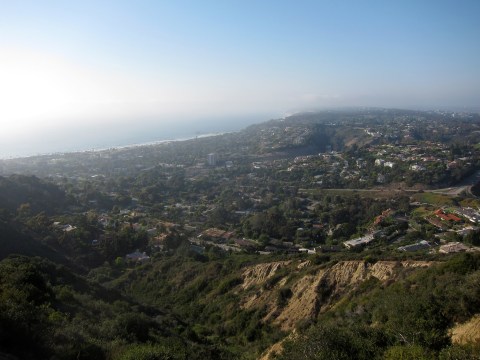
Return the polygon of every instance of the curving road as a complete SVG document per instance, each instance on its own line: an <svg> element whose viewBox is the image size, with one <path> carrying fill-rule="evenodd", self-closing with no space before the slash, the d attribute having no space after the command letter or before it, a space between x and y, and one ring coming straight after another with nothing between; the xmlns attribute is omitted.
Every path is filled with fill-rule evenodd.
<svg viewBox="0 0 480 360"><path fill-rule="evenodd" d="M474 196L471 192L471 187L479 182L480 182L480 169L477 172L465 179L460 182L457 186L441 189L433 190L429 192L449 195L456 196L462 194L460 193L465 193L470 196Z"/></svg>

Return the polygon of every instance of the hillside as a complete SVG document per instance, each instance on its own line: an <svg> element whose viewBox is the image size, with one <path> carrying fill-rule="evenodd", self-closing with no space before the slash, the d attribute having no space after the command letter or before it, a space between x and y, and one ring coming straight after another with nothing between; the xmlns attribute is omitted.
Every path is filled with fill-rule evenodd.
<svg viewBox="0 0 480 360"><path fill-rule="evenodd" d="M301 353L308 338L317 331L331 331L337 327L340 335L352 331L352 324L362 329L360 341L379 341L375 349L369 349L362 358L374 358L414 342L421 351L429 356L447 349L450 343L449 330L455 323L466 321L478 311L478 296L480 285L476 281L479 275L480 257L468 255L453 258L445 263L418 261L378 261L372 264L357 260L332 262L315 265L311 260L295 259L249 265L245 258L201 263L177 257L158 261L129 272L109 285L150 306L164 306L190 323L194 332L208 338L231 351L234 358L258 358L272 344L296 330L298 335L287 342L287 350L283 358L292 358L292 351ZM463 307L457 307L457 296L463 299ZM173 268L168 265L173 260L177 266Z"/></svg>
<svg viewBox="0 0 480 360"><path fill-rule="evenodd" d="M0 293L2 297L0 329L1 336L0 351L21 359L37 359L56 354L63 354L62 358L114 359L147 358L139 354L160 354L176 359L238 359L257 359L267 352L274 343L284 342L272 348L284 359L307 358L328 359L332 351L340 351L342 358L353 358L352 354L341 352L347 349L363 349L358 358L397 358L395 354L419 354L428 360L437 354L461 353L464 359L474 359L479 302L480 286L480 255L464 254L452 256L446 261L349 259L344 255L285 256L265 257L244 254L230 255L212 252L202 257L181 245L175 252L158 256L149 263L137 266L121 262L92 269L87 278L72 272L69 268L38 257L11 256L0 261ZM326 351L315 350L316 357L300 357L312 343L318 342ZM351 344L354 332L357 340Z"/></svg>
<svg viewBox="0 0 480 360"><path fill-rule="evenodd" d="M0 358L15 359L43 359L47 358L64 359L138 359L150 353L170 359L189 359L222 358L222 352L198 338L190 336L187 324L176 317L158 308L146 307L139 304L113 290L108 290L97 284L71 272L68 268L37 257L12 256L0 261Z"/></svg>
<svg viewBox="0 0 480 360"><path fill-rule="evenodd" d="M18 175L12 175L8 177L0 177L0 208L6 209L13 212L17 211L21 205L24 205L24 209L29 211L35 214L40 212L44 212L48 214L52 214L56 212L63 211L67 201L64 191L52 183L43 181L34 176Z"/></svg>
<svg viewBox="0 0 480 360"><path fill-rule="evenodd" d="M68 262L64 254L50 246L47 235L52 221L45 214L64 213L67 202L64 192L57 186L34 177L16 175L8 177L0 177L0 260L12 254L18 254L30 256L37 256L48 259L58 263L67 264Z"/></svg>
<svg viewBox="0 0 480 360"><path fill-rule="evenodd" d="M291 270L281 278L278 274L282 271L270 271L272 267L279 270L278 263L257 265L254 269L247 269L244 273L244 289L248 291L257 281L256 285L263 285L271 283L274 278L277 282L275 286L269 285L267 290L260 290L250 297L246 298L243 305L246 309L266 306L268 310L264 320L271 321L285 331L292 331L300 322L315 320L320 313L324 313L330 309L347 294L371 278L377 279L382 283L393 282L400 277L404 277L414 269L428 267L432 263L421 261L381 261L371 264L360 261L343 261L326 268L315 269L314 267L305 275L297 275L293 280ZM301 273L311 265L307 261L298 263L296 272ZM264 271L268 272L268 276L263 276Z"/></svg>
<svg viewBox="0 0 480 360"><path fill-rule="evenodd" d="M6 216L0 216L0 260L12 254L19 254L29 256L37 256L51 260L60 263L66 263L67 261L63 254L62 254L29 235L24 233L19 230L19 225L14 223L12 219Z"/></svg>

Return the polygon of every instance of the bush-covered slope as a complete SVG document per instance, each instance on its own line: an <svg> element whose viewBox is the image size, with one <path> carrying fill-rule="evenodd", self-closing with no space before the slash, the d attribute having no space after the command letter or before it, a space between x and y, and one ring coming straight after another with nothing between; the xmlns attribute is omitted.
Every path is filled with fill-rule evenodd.
<svg viewBox="0 0 480 360"><path fill-rule="evenodd" d="M466 321L480 310L480 255L465 254L453 257L445 263L431 263L423 261L381 261L369 263L360 260L332 262L318 265L303 258L254 264L262 259L254 256L236 256L204 262L178 255L158 259L153 263L128 271L109 284L149 306L165 307L191 324L194 335L206 338L221 347L229 349L234 357L256 359L272 344L295 329L299 335L286 342L284 359L309 358L327 359L388 358L395 359L403 353L421 354L427 358L434 358L449 351L471 351L466 348L451 347L449 329L456 323Z"/></svg>
<svg viewBox="0 0 480 360"><path fill-rule="evenodd" d="M177 318L155 308L141 306L111 290L107 290L71 272L65 267L43 259L20 256L13 256L0 261L0 357L9 356L14 359L193 359L222 358L221 351L194 338L189 340L187 325Z"/></svg>
<svg viewBox="0 0 480 360"><path fill-rule="evenodd" d="M295 331L279 348L283 348L280 359L474 359L479 349L473 342L451 343L451 328L466 322L480 312L480 255L467 253L453 256L448 261L435 263L420 261L388 261L366 262L362 260L337 261L302 257L277 258L253 255L197 256L180 249L176 253L160 256L141 266L130 266L122 262L97 268L89 273L89 279L73 273L66 267L38 257L12 256L0 261L0 354L8 354L20 359L257 359L275 343ZM96 279L104 281L104 287L98 284Z"/></svg>
<svg viewBox="0 0 480 360"><path fill-rule="evenodd" d="M437 359L480 359L480 343L452 344L449 330L457 323L463 323L480 311L480 254L461 254L448 261L414 273L404 279L394 283L368 282L350 294L337 306L319 317L317 322L299 336L283 344L284 350L279 359Z"/></svg>
<svg viewBox="0 0 480 360"><path fill-rule="evenodd" d="M48 227L52 223L45 214L52 214L63 209L67 202L64 192L55 185L43 181L33 176L13 175L9 177L0 177L0 260L11 254L18 254L43 257L61 263L66 263L65 257L45 244L42 237L49 231Z"/></svg>
<svg viewBox="0 0 480 360"><path fill-rule="evenodd" d="M257 359L266 349L294 329L299 331L299 337L287 343L287 349L301 354L304 350L301 346L323 339L320 347L338 346L349 350L338 358L356 358L357 348L362 349L363 358L381 357L388 351L394 352L395 347L413 344L423 353L434 356L450 346L449 329L456 323L469 319L478 309L480 285L477 281L478 275L479 255L454 256L449 262L436 264L423 261L379 261L373 264L358 260L325 263L318 265L300 258L257 264L263 258L252 256L235 256L208 262L195 261L191 258L177 255L158 259L152 263L129 270L109 284L141 302L153 306L165 307L192 325L191 329L195 336L207 338L219 346L229 349L234 357ZM328 334L333 337L337 331L339 343L328 344ZM355 344L346 342L353 334L357 334Z"/></svg>
<svg viewBox="0 0 480 360"><path fill-rule="evenodd" d="M15 175L8 177L0 177L0 208L7 209L12 212L18 211L22 204L23 211L28 211L35 214L41 212L51 214L62 209L68 203L64 192L55 185L41 180L35 176Z"/></svg>
<svg viewBox="0 0 480 360"><path fill-rule="evenodd" d="M29 256L37 256L49 259L56 262L65 264L67 261L64 256L36 239L33 234L26 233L23 228L22 224L18 223L8 212L0 210L0 260L12 254L19 254Z"/></svg>

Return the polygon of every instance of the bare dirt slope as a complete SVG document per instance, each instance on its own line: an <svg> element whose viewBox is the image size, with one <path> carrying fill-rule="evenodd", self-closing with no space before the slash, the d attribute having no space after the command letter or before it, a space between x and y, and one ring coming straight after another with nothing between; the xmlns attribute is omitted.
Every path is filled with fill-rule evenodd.
<svg viewBox="0 0 480 360"><path fill-rule="evenodd" d="M451 331L451 336L453 344L454 343L464 344L469 343L480 343L480 314L477 314L465 323L456 325Z"/></svg>
<svg viewBox="0 0 480 360"><path fill-rule="evenodd" d="M405 272L420 267L430 267L430 262L406 261L402 262L390 261L381 261L371 264L360 261L344 261L327 268L318 268L305 263L280 262L261 264L246 269L243 274L244 280L242 287L246 290L250 289L255 291L245 291L245 297L242 304L243 308L266 307L267 311L264 321L270 321L278 325L285 331L291 331L302 320L314 319L319 313L327 310L333 306L345 295L356 288L365 281L373 277L383 282L396 280L400 276L404 276ZM289 298L283 302L279 301L279 292L283 287L291 290ZM274 285L269 288L264 286L265 282L279 273L282 277L276 281ZM285 269L280 273L278 271L283 268Z"/></svg>
<svg viewBox="0 0 480 360"><path fill-rule="evenodd" d="M279 270L291 264L291 261L283 261L281 262L274 262L256 265L247 268L243 273L243 279L242 288L246 289L250 288L255 285L264 284L266 280L274 276L277 272Z"/></svg>

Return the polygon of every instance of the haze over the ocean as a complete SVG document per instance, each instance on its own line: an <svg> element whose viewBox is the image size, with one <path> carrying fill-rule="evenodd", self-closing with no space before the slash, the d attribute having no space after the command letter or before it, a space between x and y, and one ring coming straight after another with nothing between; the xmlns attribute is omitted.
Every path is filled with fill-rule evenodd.
<svg viewBox="0 0 480 360"><path fill-rule="evenodd" d="M0 1L0 157L120 145L236 129L248 124L294 112L341 106L365 106L434 109L480 108L480 0L329 1L181 1L48 1Z"/></svg>

